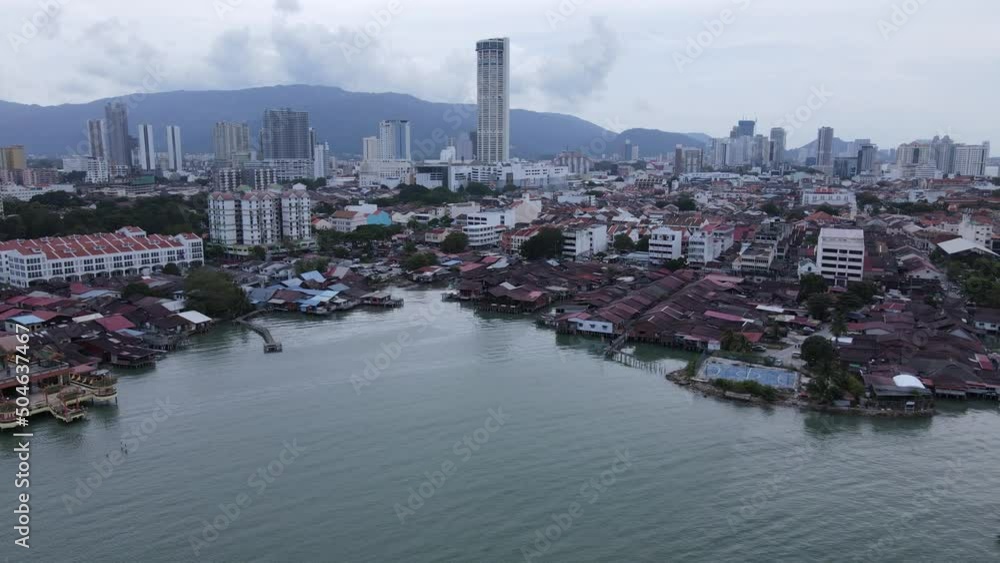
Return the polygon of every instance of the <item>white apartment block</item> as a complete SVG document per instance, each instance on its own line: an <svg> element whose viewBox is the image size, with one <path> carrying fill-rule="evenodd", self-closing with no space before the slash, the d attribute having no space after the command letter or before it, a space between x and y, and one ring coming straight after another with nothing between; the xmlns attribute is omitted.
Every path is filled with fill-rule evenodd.
<svg viewBox="0 0 1000 563"><path fill-rule="evenodd" d="M225 192L213 192L209 198L209 210L210 236L213 241L229 248L278 245L282 240L297 241L308 241L312 239L310 200L308 193L303 190L280 192L275 191Z"/></svg>
<svg viewBox="0 0 1000 563"><path fill-rule="evenodd" d="M990 146L988 142L981 145L956 145L954 148L954 173L961 176L981 177L985 175L985 169L990 153Z"/></svg>
<svg viewBox="0 0 1000 563"><path fill-rule="evenodd" d="M468 246L473 247L482 247L495 246L499 244L503 231L514 226L514 211L509 209L503 210L485 210L477 213L467 214L463 231L469 239Z"/></svg>
<svg viewBox="0 0 1000 563"><path fill-rule="evenodd" d="M169 263L181 265L200 263L204 260L203 241L196 235L187 233L174 236L150 235L136 227L124 227L116 232L25 240L14 240L0 243L0 282L19 287L28 287L39 282L54 280L75 281L101 277L138 275L148 273Z"/></svg>
<svg viewBox="0 0 1000 563"><path fill-rule="evenodd" d="M310 179L314 179L315 166L312 158L305 158L301 159L270 159L262 161L265 168L269 168L274 170L275 177L278 182L289 182L301 178Z"/></svg>
<svg viewBox="0 0 1000 563"><path fill-rule="evenodd" d="M76 195L76 190L74 186L69 184L57 184L44 187L29 187L21 185L11 184L0 184L0 198L5 199L15 199L27 202L36 196L54 192L63 192Z"/></svg>
<svg viewBox="0 0 1000 563"><path fill-rule="evenodd" d="M367 215L361 211L345 210L339 210L334 213L330 219L333 226L333 230L343 233L348 233L353 232L358 228L367 224Z"/></svg>
<svg viewBox="0 0 1000 563"><path fill-rule="evenodd" d="M607 251L608 247L607 227L603 224L581 226L571 226L563 229L564 244L563 249L563 257L570 259L585 258Z"/></svg>
<svg viewBox="0 0 1000 563"><path fill-rule="evenodd" d="M804 206L815 206L828 205L834 207L847 207L850 211L850 217L853 218L857 215L857 206L856 197L853 192L846 190L830 188L819 188L810 190L803 190L801 196L801 204Z"/></svg>
<svg viewBox="0 0 1000 563"><path fill-rule="evenodd" d="M383 185L393 188L402 183L409 183L414 170L411 161L381 160L368 160L361 163L359 175L359 188L377 188Z"/></svg>
<svg viewBox="0 0 1000 563"><path fill-rule="evenodd" d="M679 259L683 256L683 231L675 230L668 227L661 227L651 231L649 243L649 248L650 260L653 262L662 262Z"/></svg>
<svg viewBox="0 0 1000 563"><path fill-rule="evenodd" d="M734 231L733 227L711 225L694 231L688 239L687 256L688 263L692 265L704 265L715 260L733 245L734 239Z"/></svg>
<svg viewBox="0 0 1000 563"><path fill-rule="evenodd" d="M745 275L768 275L772 265L776 256L776 246L762 243L755 243L743 248L740 254L734 260L732 266L733 271Z"/></svg>
<svg viewBox="0 0 1000 563"><path fill-rule="evenodd" d="M845 229L823 228L820 233L817 249L817 265L823 277L837 284L846 286L848 282L857 282L862 281L865 252L864 231L859 229Z"/></svg>

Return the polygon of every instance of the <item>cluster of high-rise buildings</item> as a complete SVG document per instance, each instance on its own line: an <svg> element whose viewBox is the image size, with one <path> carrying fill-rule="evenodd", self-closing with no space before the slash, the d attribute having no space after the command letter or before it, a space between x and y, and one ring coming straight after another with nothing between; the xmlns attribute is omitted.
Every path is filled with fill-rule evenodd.
<svg viewBox="0 0 1000 563"><path fill-rule="evenodd" d="M956 143L947 135L942 138L936 135L930 142L920 141L900 145L896 151L896 175L901 178L914 178L931 179L949 175L980 177L985 175L990 153L990 142L984 142L979 145L969 145Z"/></svg>
<svg viewBox="0 0 1000 563"><path fill-rule="evenodd" d="M86 127L88 152L64 158L64 171L84 172L89 183L106 182L113 178L122 178L137 174L157 174L184 173L184 157L180 127L175 125L167 126L164 137L166 152L157 153L157 141L155 128L150 124L138 124L135 137L130 133L128 107L124 102L115 100L105 105L105 118L88 120Z"/></svg>
<svg viewBox="0 0 1000 563"><path fill-rule="evenodd" d="M785 162L787 132L782 128L772 128L769 137L756 133L756 121L741 119L732 129L728 137L712 139L709 149L709 157L705 159L706 164L717 170L722 169L754 166L781 169ZM685 173L693 172L685 169Z"/></svg>

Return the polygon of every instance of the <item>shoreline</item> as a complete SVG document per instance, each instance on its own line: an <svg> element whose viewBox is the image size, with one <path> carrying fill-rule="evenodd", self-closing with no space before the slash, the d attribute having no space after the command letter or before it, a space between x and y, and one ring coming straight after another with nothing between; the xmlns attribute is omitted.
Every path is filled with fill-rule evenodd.
<svg viewBox="0 0 1000 563"><path fill-rule="evenodd" d="M760 407L785 407L796 408L803 411L820 412L831 414L859 416L871 418L931 418L937 414L937 410L908 413L901 411L882 411L852 407L837 407L803 402L792 397L784 398L778 401L770 402L758 397L746 396L734 396L710 383L686 377L686 370L682 369L666 374L665 378L678 386L695 390L705 397L711 397L730 402L748 404Z"/></svg>

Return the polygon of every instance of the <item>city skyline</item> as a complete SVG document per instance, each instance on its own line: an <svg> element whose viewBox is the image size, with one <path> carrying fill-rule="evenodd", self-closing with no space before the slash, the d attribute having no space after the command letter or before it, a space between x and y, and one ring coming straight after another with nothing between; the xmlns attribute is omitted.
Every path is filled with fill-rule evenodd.
<svg viewBox="0 0 1000 563"><path fill-rule="evenodd" d="M377 2L333 7L309 0L294 2L217 2L228 10L181 1L179 9L153 12L113 0L100 2L114 18L88 14L84 9L68 2L51 25L31 39L16 40L16 55L0 60L0 70L23 79L0 84L0 99L22 103L73 103L137 92L172 91L180 89L230 89L273 84L306 83L337 86L350 91L394 91L432 101L475 103L475 76L467 71L476 59L468 45L487 36L511 37L511 108L573 114L615 131L638 127L721 136L729 129L733 115L757 115L759 126L766 131L807 103L812 88L826 88L833 96L809 120L789 133L788 146L802 146L823 123L835 127L842 138L872 138L882 146L898 145L936 133L973 142L999 141L989 86L962 93L964 104L942 104L939 77L957 72L987 83L994 78L985 70L999 55L983 27L1000 8L994 3L975 1L976 20L944 5L920 2L915 13L894 16L897 3L847 1L821 7L822 17L795 20L795 26L782 25L794 14L794 3L737 1L712 5L683 0L669 3L670 17L659 20L622 13L605 4L573 2L536 5L514 2L507 15L486 7L488 25L457 25L468 20L459 10L442 10L457 32L440 37L426 33L429 15L397 3L396 14ZM193 18L190 32L207 32L207 43L167 37L173 12ZM778 56L780 77L751 90L742 86L759 78L758 58ZM25 72L54 54L66 61L67 73L53 76ZM31 2L10 7L12 23L28 19L40 8ZM724 8L733 12L717 38L709 32ZM921 37L931 32L948 40L925 45ZM835 40L839 48L819 52L816 45ZM630 86L638 77L651 86L640 91ZM308 22L338 21L333 27ZM656 97L643 91L664 91Z"/></svg>

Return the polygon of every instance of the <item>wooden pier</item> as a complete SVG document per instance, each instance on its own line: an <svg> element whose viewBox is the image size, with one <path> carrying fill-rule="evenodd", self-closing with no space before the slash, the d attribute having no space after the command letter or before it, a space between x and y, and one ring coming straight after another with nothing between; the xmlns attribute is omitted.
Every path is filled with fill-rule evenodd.
<svg viewBox="0 0 1000 563"><path fill-rule="evenodd" d="M265 353L278 353L282 352L282 344L274 339L269 329L249 321L249 318L264 311L255 311L237 319L236 322L245 326L258 334L263 338L264 342L263 348Z"/></svg>
<svg viewBox="0 0 1000 563"><path fill-rule="evenodd" d="M605 353L607 357L625 365L654 373L658 375L665 376L672 371L657 362L652 362L639 359L628 353L620 351L609 351Z"/></svg>

